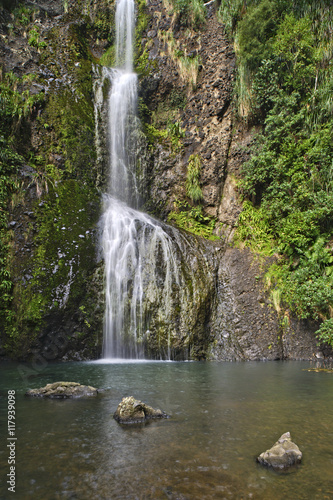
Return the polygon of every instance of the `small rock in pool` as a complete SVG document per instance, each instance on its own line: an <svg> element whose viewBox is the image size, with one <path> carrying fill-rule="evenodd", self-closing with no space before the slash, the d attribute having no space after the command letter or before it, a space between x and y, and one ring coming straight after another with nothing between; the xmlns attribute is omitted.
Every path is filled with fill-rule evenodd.
<svg viewBox="0 0 333 500"><path fill-rule="evenodd" d="M155 409L138 400L131 396L127 397L124 397L118 406L116 411L113 416L114 419L120 423L128 424L137 423L141 423L146 421L150 419L161 418L169 418L167 414L159 409Z"/></svg>
<svg viewBox="0 0 333 500"><path fill-rule="evenodd" d="M263 465L272 467L276 469L285 469L300 463L302 458L302 453L299 449L297 445L291 441L290 432L285 432L279 439L273 446L273 447L260 454L260 455L256 460Z"/></svg>
<svg viewBox="0 0 333 500"><path fill-rule="evenodd" d="M44 387L41 388L28 390L25 395L33 397L56 398L63 399L84 397L97 396L99 391L95 388L90 386L81 385L75 382L65 382L61 381L48 384Z"/></svg>

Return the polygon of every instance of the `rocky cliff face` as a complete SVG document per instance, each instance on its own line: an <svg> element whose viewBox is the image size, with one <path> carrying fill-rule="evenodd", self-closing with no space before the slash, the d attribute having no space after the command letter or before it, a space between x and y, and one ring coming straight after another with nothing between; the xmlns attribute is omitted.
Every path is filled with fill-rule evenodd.
<svg viewBox="0 0 333 500"><path fill-rule="evenodd" d="M57 359L73 348L85 357L96 357L100 351L103 310L101 294L103 283L103 271L99 266L97 254L97 224L100 214L100 196L97 190L103 176L103 161L96 162L93 90L93 65L96 56L101 54L109 43L110 29L104 30L103 19L112 19L112 7L103 2L87 4L63 1L19 2L9 10L1 8L0 28L1 34L0 51L3 92L14 92L12 99L18 99L18 95L27 96L22 106L36 95L40 98L25 119L16 120L8 134L15 148L22 156L16 182L16 190L10 199L8 223L9 253L8 258L12 282L12 301L9 313L3 318L1 354L26 359L41 351L46 359ZM6 85L8 74L14 83Z"/></svg>
<svg viewBox="0 0 333 500"><path fill-rule="evenodd" d="M179 26L176 18L169 13L161 1L151 1L147 7L150 18L143 42L148 49L148 59L153 70L141 80L141 94L152 114L157 127L167 127L168 121L179 123L185 134L180 153L168 156L161 146L154 159L150 190L152 198L157 206L164 200L163 212L172 210L174 200L185 198L186 170L190 155L199 155L202 164L200 181L203 195L203 205L207 214L216 217L221 198L226 172L227 159L232 137L232 112L231 107L233 74L235 66L235 59L232 47L225 34L222 25L218 23L215 16L210 13L205 27L199 31L191 31L186 27Z"/></svg>
<svg viewBox="0 0 333 500"><path fill-rule="evenodd" d="M215 14L213 6L208 8L206 24L197 31L182 24L165 2L153 0L138 4L139 33L137 40L137 65L140 82L140 116L143 124L139 166L145 209L166 221L195 216L194 222L204 227L215 225L214 233L219 239L213 242L173 229L168 230L175 241L182 284L173 298L174 314L168 319L160 318L158 297L150 311L145 338L146 353L157 358L160 347L166 349L168 344L175 358L232 360L312 358L317 350L311 326L291 321L292 329L281 326L280 317L265 294L262 281L265 265L248 251L229 246L241 207L237 197L236 179L252 138L251 134L234 122L232 104L232 94L235 63L233 48ZM97 108L94 93L101 64L112 62L114 4L105 0L82 2L43 1L26 3L27 12L1 9L1 33L0 50L2 74L12 72L18 77L33 74L28 84L19 79L19 90L44 94L43 102L25 122L24 141L16 143L26 158L18 173L20 188L12 200L9 211L10 256L13 291L11 318L3 331L1 354L27 359L40 354L45 359L86 359L98 357L101 351L103 308L103 264L98 254L98 222L100 214L100 190L105 185L107 160L105 131L101 125L105 111L103 104ZM202 198L199 205L188 196L187 179L191 157L200 161L199 181ZM102 85L99 91L106 96L107 88ZM96 133L99 141L96 150Z"/></svg>
<svg viewBox="0 0 333 500"><path fill-rule="evenodd" d="M206 306L206 317L200 319L204 334L197 343L196 355L222 360L257 359L300 359L321 356L313 335L317 325L290 318L289 327L283 326L283 322L264 290L263 278L267 264L246 250L232 248L232 239L241 207L237 192L237 182L243 162L249 158L249 147L253 139L253 133L237 122L233 114L232 99L234 75L236 68L234 52L221 24L217 21L213 6L208 8L206 24L197 31L182 26L177 16L171 15L165 3L156 0L146 2L150 20L141 40L148 53L148 74L141 77L141 96L151 112L151 122L158 127L167 127L168 120L179 123L184 132L181 151L174 151L162 144L155 144L149 189L149 205L162 217L167 218L179 201L190 203L186 191L187 166L191 155L198 155L201 160L202 205L206 215L216 219L215 232L220 239L210 245L207 241L205 252L212 267L215 282L207 295L210 299ZM196 77L186 74L182 68L187 57L189 63L198 60ZM174 108L175 95L181 102L181 107Z"/></svg>

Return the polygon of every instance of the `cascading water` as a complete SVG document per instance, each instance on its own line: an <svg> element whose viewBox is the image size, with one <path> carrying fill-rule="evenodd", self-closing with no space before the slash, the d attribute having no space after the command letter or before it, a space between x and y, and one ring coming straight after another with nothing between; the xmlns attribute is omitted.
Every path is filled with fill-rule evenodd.
<svg viewBox="0 0 333 500"><path fill-rule="evenodd" d="M138 119L136 115L137 87L137 78L132 69L133 63L134 0L118 0L116 14L117 69L103 69L103 75L111 80L111 89L108 102L110 165L108 194L104 195L104 204L102 244L105 263L105 308L103 354L103 358L141 358L145 355L142 344L145 334L147 310L147 303L153 303L156 290L162 288L164 299L164 314L171 314L170 307L172 285L178 282L177 266L173 255L171 238L156 221L137 210L139 202L139 193L136 177L136 140L138 128Z"/></svg>

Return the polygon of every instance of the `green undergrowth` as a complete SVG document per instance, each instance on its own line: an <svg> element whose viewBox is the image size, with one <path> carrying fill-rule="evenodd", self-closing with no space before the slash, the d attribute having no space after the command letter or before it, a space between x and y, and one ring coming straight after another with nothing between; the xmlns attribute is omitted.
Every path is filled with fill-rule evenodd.
<svg viewBox="0 0 333 500"><path fill-rule="evenodd" d="M175 13L177 17L177 22L182 26L198 29L203 26L206 21L206 10L203 0L171 0L171 4Z"/></svg>
<svg viewBox="0 0 333 500"><path fill-rule="evenodd" d="M28 44L38 49L44 49L47 47L47 43L43 40L41 38L40 30L37 25L28 32Z"/></svg>
<svg viewBox="0 0 333 500"><path fill-rule="evenodd" d="M176 200L174 203L174 210L171 211L168 216L168 221L174 223L179 227L193 233L206 239L213 240L219 239L214 233L216 223L215 219L204 214L203 208L200 203L203 199L203 195L200 182L200 177L202 164L200 156L196 154L192 154L189 158L187 166L186 185L186 194L190 201L191 202Z"/></svg>
<svg viewBox="0 0 333 500"><path fill-rule="evenodd" d="M250 201L245 200L243 203L243 209L238 219L236 233L233 241L238 245L248 247L253 251L268 256L272 255L275 251L273 238L269 223L263 210L259 207L254 207Z"/></svg>
<svg viewBox="0 0 333 500"><path fill-rule="evenodd" d="M261 133L256 136L250 160L244 164L239 187L245 201L238 224L236 240L266 255L277 255L277 262L268 270L267 279L271 292L281 298L281 309L289 309L303 319L310 318L321 322L317 335L321 342L333 346L333 148L333 101L332 96L333 30L333 12L329 1L295 0L289 3L282 0L267 0L229 2L222 0L220 14L234 38L239 68L236 89L239 118L249 125L261 126Z"/></svg>
<svg viewBox="0 0 333 500"><path fill-rule="evenodd" d="M13 18L14 18L14 22L16 25L25 27L27 26L34 21L35 14L35 10L31 5L29 6L17 2L15 3L19 4L13 8L14 5L13 5L15 2L5 2L13 4L10 6L5 4L5 8L10 9L8 8L13 7L12 14Z"/></svg>
<svg viewBox="0 0 333 500"><path fill-rule="evenodd" d="M203 195L202 190L200 184L200 177L202 165L200 155L190 155L187 167L186 190L186 194L195 204L203 200Z"/></svg>
<svg viewBox="0 0 333 500"><path fill-rule="evenodd" d="M178 227L186 230L196 235L213 241L219 239L213 232L215 227L216 222L215 219L204 215L202 206L191 206L185 201L176 201L174 204L174 210L169 213L168 222L175 223Z"/></svg>
<svg viewBox="0 0 333 500"><path fill-rule="evenodd" d="M148 52L149 46L142 43L143 33L147 27L149 19L146 6L146 0L138 0L136 6L137 4L137 17L135 29L135 45L134 66L136 71L140 77L147 76L152 72L157 70L157 62L149 59Z"/></svg>
<svg viewBox="0 0 333 500"><path fill-rule="evenodd" d="M153 146L157 142L166 144L173 148L177 153L182 147L181 139L185 137L185 131L181 126L179 119L179 110L185 108L187 100L186 93L183 89L178 89L174 88L162 102L160 102L155 110L151 111L142 98L139 99L139 107L138 105L139 116L143 126L143 130L149 142Z"/></svg>
<svg viewBox="0 0 333 500"><path fill-rule="evenodd" d="M185 136L185 132L177 121L173 122L169 121L165 128L161 130L154 127L154 125L147 123L144 126L144 130L147 138L150 144L154 146L157 142L169 147L174 153L180 152L182 148L182 144L181 139Z"/></svg>

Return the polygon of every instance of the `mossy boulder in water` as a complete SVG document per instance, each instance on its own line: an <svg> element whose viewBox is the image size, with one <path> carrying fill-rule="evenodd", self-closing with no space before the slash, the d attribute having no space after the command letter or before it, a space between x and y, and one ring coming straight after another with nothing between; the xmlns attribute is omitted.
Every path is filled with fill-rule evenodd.
<svg viewBox="0 0 333 500"><path fill-rule="evenodd" d="M272 467L278 469L285 469L300 463L302 458L302 453L299 449L297 445L291 441L290 432L285 432L279 439L273 446L273 447L260 454L260 455L256 460L263 465Z"/></svg>
<svg viewBox="0 0 333 500"><path fill-rule="evenodd" d="M62 382L57 382L48 384L44 387L36 389L31 389L26 392L26 396L63 399L84 397L97 396L98 392L96 388L90 386L82 385L78 383L74 382L64 382L60 381Z"/></svg>
<svg viewBox="0 0 333 500"><path fill-rule="evenodd" d="M142 423L149 419L162 418L168 418L167 414L159 409L155 409L138 400L131 396L127 397L124 397L118 406L116 411L112 417L120 423L127 424L138 423Z"/></svg>

